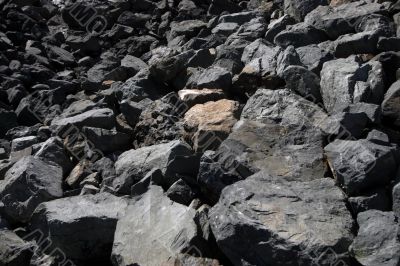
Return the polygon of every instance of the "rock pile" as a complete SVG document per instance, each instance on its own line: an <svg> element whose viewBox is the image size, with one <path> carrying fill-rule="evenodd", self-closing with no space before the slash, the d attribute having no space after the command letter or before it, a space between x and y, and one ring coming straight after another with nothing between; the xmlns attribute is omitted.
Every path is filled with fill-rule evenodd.
<svg viewBox="0 0 400 266"><path fill-rule="evenodd" d="M0 0L0 266L85 265L124 266L193 265L202 266L235 265L400 265L400 2L364 0L97 0Z"/></svg>

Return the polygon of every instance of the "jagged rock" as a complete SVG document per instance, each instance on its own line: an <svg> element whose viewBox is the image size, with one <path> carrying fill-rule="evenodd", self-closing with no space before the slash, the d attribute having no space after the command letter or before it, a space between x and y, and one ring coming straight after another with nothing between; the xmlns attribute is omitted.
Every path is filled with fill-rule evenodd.
<svg viewBox="0 0 400 266"><path fill-rule="evenodd" d="M25 241L12 231L2 229L0 232L0 265L15 266L28 266L29 264L30 258L32 255L35 247L32 243Z"/></svg>
<svg viewBox="0 0 400 266"><path fill-rule="evenodd" d="M321 127L322 131L328 135L328 141L332 141L336 138L341 139L356 139L361 137L365 128L366 128L368 121L368 116L364 113L352 112L354 113L341 112L343 113L337 113L328 117L323 123Z"/></svg>
<svg viewBox="0 0 400 266"><path fill-rule="evenodd" d="M284 9L285 13L296 19L299 23L300 22L304 19L306 15L320 5L327 5L329 1L325 0L310 0L304 1L288 0L284 0Z"/></svg>
<svg viewBox="0 0 400 266"><path fill-rule="evenodd" d="M69 173L73 166L68 154L65 149L63 145L62 140L58 137L51 137L42 144L39 150L35 153L35 157L41 158L42 160L54 163L59 166L63 169L63 173L64 177L67 173Z"/></svg>
<svg viewBox="0 0 400 266"><path fill-rule="evenodd" d="M63 195L62 184L62 168L51 164L30 156L21 159L10 168L5 175L4 181L0 185L0 190L1 200L4 206L1 209L2 214L14 221L23 222L28 222L35 209L40 203L58 198Z"/></svg>
<svg viewBox="0 0 400 266"><path fill-rule="evenodd" d="M5 109L0 109L0 137L2 137L6 134L8 130L18 126L17 119L17 117L15 113L11 111L3 110Z"/></svg>
<svg viewBox="0 0 400 266"><path fill-rule="evenodd" d="M350 247L350 251L360 264L367 266L378 265L397 265L399 262L400 243L398 239L398 229L399 225L397 219L393 213L394 212L384 212L376 210L370 210L359 214L358 213L357 220L360 228L358 233L354 240L353 244Z"/></svg>
<svg viewBox="0 0 400 266"><path fill-rule="evenodd" d="M333 56L330 52L320 48L319 46L314 44L315 45L310 45L296 48L296 51L299 56L301 63L305 66L310 70L319 75L320 72L324 63L333 59L334 58Z"/></svg>
<svg viewBox="0 0 400 266"><path fill-rule="evenodd" d="M124 215L128 203L126 199L117 197L107 193L99 193L101 194L69 197L48 202L41 204L34 212L30 228L33 230L39 230L43 233L43 237L48 238L51 242L50 246L47 250L51 251L55 248L62 250L67 258L78 261L82 261L101 262L109 258L111 251L117 221ZM86 231L90 231L90 233L82 234Z"/></svg>
<svg viewBox="0 0 400 266"><path fill-rule="evenodd" d="M95 127L107 129L112 129L115 125L115 116L112 110L107 108L100 109L90 110L77 115L65 118L57 118L52 121L51 126L57 128L61 128L70 125L72 125L78 128L82 128L83 126L90 127Z"/></svg>
<svg viewBox="0 0 400 266"><path fill-rule="evenodd" d="M319 128L322 122L328 116L318 106L287 90L258 90L248 101L242 112L240 121L234 126L230 135L215 152L206 152L201 159L198 181L202 186L203 192L214 201L218 199L219 194L224 187L247 177L260 170L264 170L288 180L310 180L323 177L325 170L323 155L323 135Z"/></svg>
<svg viewBox="0 0 400 266"><path fill-rule="evenodd" d="M280 53L277 58L277 67L276 71L278 76L283 77L283 73L286 69L287 68L293 65L301 65L300 59L294 47L292 46L287 46L285 50Z"/></svg>
<svg viewBox="0 0 400 266"><path fill-rule="evenodd" d="M392 84L385 94L384 99L382 103L382 114L385 120L391 125L393 125L397 127L400 126L400 118L399 114L400 108L399 102L400 92L400 81L396 81L396 82Z"/></svg>
<svg viewBox="0 0 400 266"><path fill-rule="evenodd" d="M171 30L168 37L171 40L176 37L182 35L188 38L192 38L196 36L199 32L201 29L205 28L207 24L200 20L184 20L186 21L175 22L171 22L170 26Z"/></svg>
<svg viewBox="0 0 400 266"><path fill-rule="evenodd" d="M346 209L345 196L341 190L334 185L334 181L330 179L318 179L306 182L291 181L287 182L278 177L271 176L264 172L260 172L223 190L220 200L210 211L210 224L218 244L222 251L234 265L253 265L308 264L316 258L320 259L322 264L348 260L349 255L347 249L353 239L352 230L353 222L350 212ZM332 254L324 258L319 257L328 250L333 250Z"/></svg>
<svg viewBox="0 0 400 266"><path fill-rule="evenodd" d="M11 147L11 152L15 152L20 151L27 148L32 146L33 145L38 143L39 141L38 137L34 136L25 136L27 137L16 138L12 140Z"/></svg>
<svg viewBox="0 0 400 266"><path fill-rule="evenodd" d="M173 184L172 184L170 188L167 190L166 194L172 201L188 206L194 198L195 194L190 187L184 180L180 179Z"/></svg>
<svg viewBox="0 0 400 266"><path fill-rule="evenodd" d="M290 66L285 69L283 73L283 77L286 83L286 87L291 90L306 98L313 98L315 103L321 102L322 99L320 91L320 80L318 76L314 73L301 66Z"/></svg>
<svg viewBox="0 0 400 266"><path fill-rule="evenodd" d="M211 101L217 101L222 99L226 97L222 89L209 89L205 88L207 89L185 89L178 91L178 95L181 101L185 103L188 107L191 107L197 104L202 104Z"/></svg>
<svg viewBox="0 0 400 266"><path fill-rule="evenodd" d="M360 102L353 104L349 105L346 109L344 109L345 112L354 113L364 113L368 118L368 123L373 124L380 124L381 118L381 108L379 105Z"/></svg>
<svg viewBox="0 0 400 266"><path fill-rule="evenodd" d="M211 246L207 243L208 239L204 237L204 232L196 218L197 214L195 210L189 207L173 202L163 194L162 188L155 186L150 186L149 191L134 203L129 206L126 211L126 215L118 221L114 241L112 255L111 259L114 265L162 265L170 259L183 254L202 256L206 257L210 253Z"/></svg>
<svg viewBox="0 0 400 266"><path fill-rule="evenodd" d="M213 66L209 68L208 68L201 72L197 78L193 81L193 83L186 87L189 87L199 89L207 88L210 89L220 89L227 90L230 88L232 81L232 76L230 72L223 68L217 66Z"/></svg>
<svg viewBox="0 0 400 266"><path fill-rule="evenodd" d="M328 112L331 113L340 112L353 103L362 102L380 104L383 99L384 91L384 75L382 66L379 62L371 61L365 64L361 64L356 57L351 57L344 59L338 59L327 62L324 64L321 72L321 92L324 105Z"/></svg>
<svg viewBox="0 0 400 266"><path fill-rule="evenodd" d="M282 31L274 37L274 43L280 46L285 48L291 45L297 48L298 47L304 46L312 44L317 44L329 40L324 31L318 29L305 23L300 23L288 27L287 29Z"/></svg>
<svg viewBox="0 0 400 266"><path fill-rule="evenodd" d="M147 64L140 59L136 57L130 55L126 55L121 61L121 66L124 68L128 71L128 75L132 76L136 75L139 71L148 67Z"/></svg>
<svg viewBox="0 0 400 266"><path fill-rule="evenodd" d="M380 35L378 30L376 31L366 31L358 33L352 34L348 34L340 36L334 43L335 55L337 57L347 57L353 54L368 54L368 53L372 54L376 53L377 49L377 45Z"/></svg>
<svg viewBox="0 0 400 266"><path fill-rule="evenodd" d="M274 40L275 36L281 32L281 31L285 30L287 26L295 24L295 20L290 16L285 14L281 17L275 20L272 20L268 26L268 29L265 35L265 39L270 42L272 43Z"/></svg>
<svg viewBox="0 0 400 266"><path fill-rule="evenodd" d="M162 172L165 178L163 181L163 185L169 186L173 183L178 180L179 176L196 176L197 172L198 160L196 156L194 156L190 146L183 142L176 140L168 143L161 144L150 146L128 151L121 154L115 164L116 173L117 177L113 180L113 186L116 192L124 194L129 194L132 185L139 181L145 175L154 168L159 168Z"/></svg>
<svg viewBox="0 0 400 266"><path fill-rule="evenodd" d="M325 31L328 36L332 39L337 39L341 35L353 32L364 17L371 14L385 14L389 7L389 2L385 2L381 3L364 1L357 1L333 7L327 6L319 6L309 13L306 16L304 21L308 24L312 25L316 28Z"/></svg>
<svg viewBox="0 0 400 266"><path fill-rule="evenodd" d="M199 151L212 150L219 146L224 139L228 136L231 131L231 129L236 122L239 115L239 103L232 101L223 99L215 102L209 102L202 104L198 104L194 106L186 112L183 121L185 129L187 133L187 137L193 144L195 151Z"/></svg>
<svg viewBox="0 0 400 266"><path fill-rule="evenodd" d="M120 150L120 151L129 149L131 141L131 137L127 134L113 130L109 130L100 128L90 127L83 127L82 131L90 142L94 145L95 148L105 153L108 153Z"/></svg>
<svg viewBox="0 0 400 266"><path fill-rule="evenodd" d="M395 176L397 161L396 156L397 148L386 144L379 144L363 139L361 140L336 140L328 145L324 148L326 153L329 165L336 179L343 187L349 195L358 195L363 191L373 188L378 185L385 185Z"/></svg>
<svg viewBox="0 0 400 266"><path fill-rule="evenodd" d="M396 37L384 37L380 38L377 44L377 49L381 51L400 51L400 38Z"/></svg>
<svg viewBox="0 0 400 266"><path fill-rule="evenodd" d="M390 209L390 201L389 197L388 197L385 189L379 188L368 192L361 196L354 197L350 197L349 200L350 205L353 212L353 213L358 214L358 213L370 210L374 210L387 211Z"/></svg>

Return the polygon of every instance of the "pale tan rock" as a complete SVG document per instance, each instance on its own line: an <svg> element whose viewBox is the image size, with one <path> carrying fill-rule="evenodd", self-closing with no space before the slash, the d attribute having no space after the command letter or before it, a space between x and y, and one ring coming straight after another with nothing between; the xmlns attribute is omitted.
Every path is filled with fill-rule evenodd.
<svg viewBox="0 0 400 266"><path fill-rule="evenodd" d="M237 118L239 114L239 102L223 99L221 100L208 102L204 104L198 104L192 107L184 116L184 126L186 133L185 137L191 141L195 150L198 151L211 150L216 148L229 134L233 126L237 122Z"/></svg>
<svg viewBox="0 0 400 266"><path fill-rule="evenodd" d="M222 89L210 89L204 88L206 89L183 89L179 91L178 90L178 95L181 100L190 107L194 106L196 104L202 104L209 101L216 101L224 98L226 96L225 95Z"/></svg>

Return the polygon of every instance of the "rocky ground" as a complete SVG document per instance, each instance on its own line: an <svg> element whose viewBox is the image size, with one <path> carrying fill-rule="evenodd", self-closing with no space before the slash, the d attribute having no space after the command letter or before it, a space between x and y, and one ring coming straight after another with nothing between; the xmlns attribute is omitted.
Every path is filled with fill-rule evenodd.
<svg viewBox="0 0 400 266"><path fill-rule="evenodd" d="M296 265L338 265L400 266L400 80L400 2L335 0L126 0L100 1L0 0L0 266L85 266L141 266Z"/></svg>

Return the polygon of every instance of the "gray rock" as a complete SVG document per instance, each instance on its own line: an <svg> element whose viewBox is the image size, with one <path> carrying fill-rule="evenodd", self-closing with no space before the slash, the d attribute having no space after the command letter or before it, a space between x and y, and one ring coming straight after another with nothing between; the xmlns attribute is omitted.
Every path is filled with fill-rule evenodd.
<svg viewBox="0 0 400 266"><path fill-rule="evenodd" d="M229 22L222 22L224 23L220 23L215 27L213 28L211 32L214 34L226 36L228 36L232 34L238 30L239 26L237 23Z"/></svg>
<svg viewBox="0 0 400 266"><path fill-rule="evenodd" d="M141 195L145 193L149 190L150 185L155 185L162 186L164 178L163 174L161 170L157 168L154 168L146 174L142 179L131 187L131 196L137 196Z"/></svg>
<svg viewBox="0 0 400 266"><path fill-rule="evenodd" d="M102 193L94 195L76 196L55 200L41 204L35 211L30 226L31 230L41 230L45 237L51 241L51 246L46 250L50 251L56 248L62 250L67 258L78 261L95 261L100 262L108 259L110 255L117 221L125 214L125 210L128 204L126 199L116 197L108 193Z"/></svg>
<svg viewBox="0 0 400 266"><path fill-rule="evenodd" d="M307 45L309 46L305 46L297 48L296 51L299 56L301 63L305 66L310 70L319 75L320 72L324 63L333 59L334 58L332 54L330 52L320 48L318 45Z"/></svg>
<svg viewBox="0 0 400 266"><path fill-rule="evenodd" d="M353 104L352 104L348 106L348 107L344 109L345 112L354 113L364 113L368 118L368 123L371 124L376 124L374 125L380 124L381 118L381 108L379 105L361 102Z"/></svg>
<svg viewBox="0 0 400 266"><path fill-rule="evenodd" d="M45 162L31 156L23 158L17 162L9 169L5 175L4 181L0 185L0 190L1 200L4 205L1 211L5 216L10 218L12 221L25 222L29 221L30 217L37 206L41 203L61 197L63 195L62 184L62 168Z"/></svg>
<svg viewBox="0 0 400 266"><path fill-rule="evenodd" d="M196 214L196 210L174 202L163 194L162 188L155 186L151 186L148 192L127 208L125 216L118 221L114 241L111 259L114 265L162 265L170 259L185 253L190 255L199 251L205 258L210 253L208 244L199 225L195 220Z"/></svg>
<svg viewBox="0 0 400 266"><path fill-rule="evenodd" d="M226 97L225 94L222 89L199 89L201 90L195 89L185 89L178 91L179 98L189 107L189 108L197 104L202 104L211 101L217 101Z"/></svg>
<svg viewBox="0 0 400 266"><path fill-rule="evenodd" d="M385 14L389 7L389 3L385 2L381 3L365 1L357 1L353 2L347 3L334 7L326 6L320 6L315 9L306 15L305 22L317 28L326 32L330 39L337 39L341 35L353 32L365 16L372 14Z"/></svg>
<svg viewBox="0 0 400 266"><path fill-rule="evenodd" d="M16 234L12 231L2 229L0 232L0 265L15 266L28 266L31 257L33 253L34 247L33 243L27 242L22 239Z"/></svg>
<svg viewBox="0 0 400 266"><path fill-rule="evenodd" d="M234 265L308 265L317 258L322 260L318 262L325 265L348 259L347 249L353 239L352 230L353 222L350 212L346 209L344 193L334 185L334 181L330 179L319 179L307 182L285 181L278 177L268 175L267 172L260 172L242 181L238 182L224 189L219 201L210 211L210 224L218 244L222 251ZM328 250L336 256L319 257Z"/></svg>
<svg viewBox="0 0 400 266"><path fill-rule="evenodd" d="M195 176L197 172L196 168L198 164L196 157L194 156L190 146L183 142L177 140L167 143L150 146L128 151L121 154L115 164L117 178L113 182L113 186L118 193L129 194L132 185L139 181L145 175L154 168L159 168L162 172L165 178L163 181L163 185L169 186L179 179L179 175L188 176Z"/></svg>
<svg viewBox="0 0 400 266"><path fill-rule="evenodd" d="M0 109L0 137L3 137L7 132L10 129L17 126L18 125L17 121L17 117L15 113L11 111L8 111L4 109Z"/></svg>
<svg viewBox="0 0 400 266"><path fill-rule="evenodd" d="M343 112L337 113L328 117L324 122L321 127L324 133L328 134L328 141L331 142L336 138L341 139L356 139L361 137L366 126L368 122L368 116L364 113L358 113L356 112L352 113Z"/></svg>
<svg viewBox="0 0 400 266"><path fill-rule="evenodd" d="M58 137L51 137L41 145L40 149L36 152L34 156L42 159L42 160L54 163L59 166L63 169L63 174L64 176L69 173L73 166L68 154L65 149L61 139Z"/></svg>
<svg viewBox="0 0 400 266"><path fill-rule="evenodd" d="M170 188L167 190L166 194L172 201L188 206L194 198L195 197L195 193L193 192L191 188L184 180L180 179L173 184L172 184Z"/></svg>
<svg viewBox="0 0 400 266"><path fill-rule="evenodd" d="M34 136L25 136L27 137L16 138L12 140L11 147L11 152L15 152L20 151L27 148L32 146L33 145L38 143L39 141L38 137Z"/></svg>
<svg viewBox="0 0 400 266"><path fill-rule="evenodd" d="M178 36L182 36L182 35L188 38L192 38L196 36L199 32L201 29L205 28L207 24L204 22L200 20L183 20L185 21L175 22L176 21L170 23L171 30L168 36L168 39L171 40L176 37Z"/></svg>
<svg viewBox="0 0 400 266"><path fill-rule="evenodd" d="M299 22L303 21L306 15L320 5L328 5L328 1L326 0L310 0L304 1L288 0L284 0L284 9L285 13L296 19Z"/></svg>
<svg viewBox="0 0 400 266"><path fill-rule="evenodd" d="M230 88L232 81L232 75L230 72L223 68L215 66L213 66L208 68L201 72L201 73L193 83L191 86L187 86L187 87L191 87L197 89L207 88L210 89L220 89L227 90Z"/></svg>
<svg viewBox="0 0 400 266"><path fill-rule="evenodd" d="M287 26L295 24L295 20L291 17L288 15L286 14L281 17L275 20L272 20L268 26L268 29L265 35L265 39L270 42L272 43L274 40L275 36L281 32L281 31L285 30Z"/></svg>
<svg viewBox="0 0 400 266"><path fill-rule="evenodd" d="M358 33L352 34L348 34L340 36L337 40L334 41L335 56L339 58L340 57L347 57L354 54L375 54L377 50L377 45L380 35L379 29L376 31L366 31Z"/></svg>
<svg viewBox="0 0 400 266"><path fill-rule="evenodd" d="M90 110L85 112L71 117L65 118L57 118L52 121L51 126L55 127L55 128L59 129L68 125L72 125L76 127L81 128L84 126L91 127L95 127L107 129L112 129L115 125L115 116L112 110L107 108L102 108L104 109L100 109Z"/></svg>
<svg viewBox="0 0 400 266"><path fill-rule="evenodd" d="M147 64L140 59L131 55L126 55L121 61L121 66L127 70L129 76L133 76L137 74L139 71L148 67Z"/></svg>
<svg viewBox="0 0 400 266"><path fill-rule="evenodd" d="M396 153L397 148L387 144L385 145L375 143L368 140L363 139L361 140L336 140L328 145L324 148L326 153L329 165L334 175L338 182L346 191L350 195L358 195L363 191L373 188L378 185L386 185L395 176L397 166Z"/></svg>
<svg viewBox="0 0 400 266"><path fill-rule="evenodd" d="M312 44L317 44L328 40L328 38L325 33L325 32L305 23L299 23L294 25L290 26L285 30L281 31L280 33L276 35L274 39L274 43L280 46L285 48L289 46L289 45L293 45L295 48Z"/></svg>
<svg viewBox="0 0 400 266"><path fill-rule="evenodd" d="M301 65L300 59L294 47L292 46L288 46L285 50L280 53L277 58L277 67L276 71L278 76L283 77L283 74L286 69L287 68L291 66L298 65L302 66Z"/></svg>
<svg viewBox="0 0 400 266"><path fill-rule="evenodd" d="M121 151L129 149L132 146L131 141L131 137L127 134L114 130L109 130L100 128L90 127L82 127L82 131L90 142L95 146L93 147L105 153L108 153L117 151Z"/></svg>
<svg viewBox="0 0 400 266"><path fill-rule="evenodd" d="M320 80L318 76L314 73L301 66L290 66L283 71L283 77L286 83L286 87L291 90L306 98L310 98L310 95L315 101L316 104L322 101L320 90Z"/></svg>
<svg viewBox="0 0 400 266"><path fill-rule="evenodd" d="M345 59L339 59L326 62L323 66L321 73L321 92L325 108L330 113L340 112L353 103L362 102L380 104L383 99L384 91L384 75L381 63L375 61L371 61L365 64L361 64L356 57L350 57Z"/></svg>
<svg viewBox="0 0 400 266"><path fill-rule="evenodd" d="M399 255L400 249L400 245L398 233L399 224L393 212L384 212L376 210L370 210L359 214L358 213L357 220L360 228L358 233L354 240L354 241L350 248L350 251L360 264L367 266L378 265L398 265L400 259Z"/></svg>
<svg viewBox="0 0 400 266"><path fill-rule="evenodd" d="M381 106L382 106L382 113L383 117L388 123L397 127L400 126L400 114L399 116L400 110L399 100L400 98L400 81L396 81L396 82L392 84L385 94L384 99Z"/></svg>
<svg viewBox="0 0 400 266"><path fill-rule="evenodd" d="M358 214L358 213L370 210L375 210L386 211L390 210L390 200L388 196L387 195L386 190L382 188L378 188L370 191L361 196L353 197L349 197L349 203L354 214Z"/></svg>
<svg viewBox="0 0 400 266"><path fill-rule="evenodd" d="M377 49L380 51L386 52L387 51L400 51L400 38L398 37L384 37L380 38L377 44Z"/></svg>

